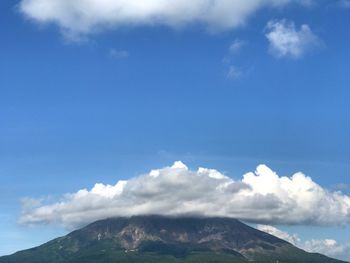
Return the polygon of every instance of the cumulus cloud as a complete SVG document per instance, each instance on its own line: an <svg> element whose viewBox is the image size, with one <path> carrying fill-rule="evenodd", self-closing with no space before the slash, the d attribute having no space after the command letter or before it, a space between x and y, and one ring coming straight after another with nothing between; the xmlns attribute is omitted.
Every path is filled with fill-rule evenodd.
<svg viewBox="0 0 350 263"><path fill-rule="evenodd" d="M310 178L301 173L297 173L290 177L281 177L264 165L259 165L255 172L246 173L241 180L236 181L214 169L200 168L194 172L181 162L175 162L173 166L151 171L147 174L125 181L119 181L114 185L96 184L91 190L83 189L71 194L67 194L60 200L56 202L33 202L33 200L26 204L20 219L21 223L27 224L46 223L60 223L66 226L79 226L97 220L110 217L152 214L167 215L183 215L220 216L236 218L250 222L266 224L307 224L328 225L345 224L350 221L350 197L339 192L330 192L324 189Z"/></svg>
<svg viewBox="0 0 350 263"><path fill-rule="evenodd" d="M297 234L290 234L275 227L268 225L257 225L257 229L270 234L278 237L287 241L296 246L309 252L316 253L320 253L328 256L345 260L350 260L350 244L339 244L336 240L332 239L323 239L319 240L315 239L307 240L305 241L301 240Z"/></svg>
<svg viewBox="0 0 350 263"><path fill-rule="evenodd" d="M210 30L222 30L231 29L244 24L248 17L258 10L264 7L270 7L283 6L289 3L306 3L310 0L251 0L247 1L237 0L144 0L46 0L21 0L19 7L22 13L27 17L44 24L50 23L58 25L64 31L72 32L76 34L85 34L108 28L116 28L128 26L138 26L163 25L177 28L185 26L189 24L202 24Z"/></svg>
<svg viewBox="0 0 350 263"><path fill-rule="evenodd" d="M321 41L312 31L309 26L310 25L305 24L301 25L300 29L297 28L294 22L285 20L273 20L268 23L266 27L267 33L265 35L269 42L269 49L271 54L279 58L284 57L299 58L309 51L316 47L320 45Z"/></svg>

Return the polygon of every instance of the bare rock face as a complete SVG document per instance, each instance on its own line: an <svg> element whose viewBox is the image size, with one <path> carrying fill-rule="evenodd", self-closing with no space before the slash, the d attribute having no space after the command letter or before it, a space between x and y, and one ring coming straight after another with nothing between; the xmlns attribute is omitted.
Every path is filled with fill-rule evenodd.
<svg viewBox="0 0 350 263"><path fill-rule="evenodd" d="M213 251L231 251L240 253L244 255L255 251L274 250L291 245L285 241L265 233L252 228L234 219L222 218L175 218L156 216L139 216L137 217L108 219L96 222L82 229L79 234L85 235L87 239L107 240L111 239L118 240L123 249L128 250L136 250L145 242L159 242L167 244L185 245L189 247L196 247Z"/></svg>

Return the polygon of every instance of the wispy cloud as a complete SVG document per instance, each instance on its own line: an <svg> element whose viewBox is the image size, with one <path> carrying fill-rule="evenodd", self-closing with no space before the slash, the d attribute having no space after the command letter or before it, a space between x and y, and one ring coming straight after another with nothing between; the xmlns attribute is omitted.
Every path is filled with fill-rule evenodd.
<svg viewBox="0 0 350 263"><path fill-rule="evenodd" d="M245 45L246 44L244 40L239 39L235 39L229 46L226 54L223 60L224 65L225 63L226 69L226 77L229 79L237 79L241 77L244 73L242 69L241 69L236 65L234 63L235 58L238 57L238 56Z"/></svg>
<svg viewBox="0 0 350 263"><path fill-rule="evenodd" d="M256 11L265 7L273 7L284 6L292 2L299 3L307 2L310 0L260 0L240 1L234 0L230 1L224 0L194 0L190 1L186 0L130 0L126 1L122 0L112 0L108 1L94 0L84 0L80 1L64 0L21 0L19 7L24 15L40 23L50 23L58 25L64 32L68 31L72 34L86 34L107 29L134 26L164 25L177 28L184 27L189 24L202 24L210 30L225 30L235 28L244 24L249 17Z"/></svg>
<svg viewBox="0 0 350 263"><path fill-rule="evenodd" d="M258 166L255 172L246 173L241 180L235 181L216 170L203 168L193 171L181 162L175 162L172 166L150 171L148 174L125 181L120 181L114 185L96 184L91 190L83 189L71 194L66 194L59 202L37 203L32 200L26 205L19 222L26 224L47 223L57 222L69 226L79 226L100 219L111 217L149 214L172 215L180 215L225 216L262 224L300 224L333 225L350 223L350 196L324 189L308 177L301 173L297 173L290 177L281 177L264 165Z"/></svg>
<svg viewBox="0 0 350 263"><path fill-rule="evenodd" d="M242 49L245 44L245 42L243 40L237 39L235 40L231 43L231 44L229 48L229 53L232 54L236 54Z"/></svg>
<svg viewBox="0 0 350 263"><path fill-rule="evenodd" d="M124 50L118 50L113 48L109 50L109 56L114 59L124 59L129 57L130 55L128 51Z"/></svg>
<svg viewBox="0 0 350 263"><path fill-rule="evenodd" d="M297 28L294 22L285 20L273 20L267 23L266 30L266 35L265 35L269 42L269 50L271 54L278 58L286 57L297 58L301 57L314 48L320 46L321 42L319 38L315 35L307 24L301 25L300 29Z"/></svg>
<svg viewBox="0 0 350 263"><path fill-rule="evenodd" d="M339 6L346 8L350 8L350 0L339 0L338 5L339 3Z"/></svg>
<svg viewBox="0 0 350 263"><path fill-rule="evenodd" d="M240 78L243 74L243 72L235 66L231 65L228 70L227 73L227 78L231 79L235 79Z"/></svg>
<svg viewBox="0 0 350 263"><path fill-rule="evenodd" d="M303 240L296 234L290 234L275 227L268 225L257 225L257 229L270 234L276 236L289 242L296 246L309 252L315 253L319 253L333 257L345 260L350 260L350 244L339 244L336 240L332 239L319 239Z"/></svg>

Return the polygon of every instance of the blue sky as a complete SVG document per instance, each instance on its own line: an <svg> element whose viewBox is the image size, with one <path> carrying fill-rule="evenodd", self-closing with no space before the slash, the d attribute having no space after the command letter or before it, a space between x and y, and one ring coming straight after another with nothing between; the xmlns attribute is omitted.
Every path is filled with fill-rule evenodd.
<svg viewBox="0 0 350 263"><path fill-rule="evenodd" d="M78 29L71 25L41 20L37 13L21 9L21 4L35 1L17 1L3 0L0 4L0 150L0 232L5 238L0 239L0 254L6 254L39 244L66 232L65 228L55 224L29 226L17 224L22 209L21 200L26 197L55 199L83 188L92 188L95 183L115 184L118 180L131 178L155 169L171 165L174 161L181 160L193 170L201 166L216 169L237 180L260 164L266 164L280 175L289 176L301 171L322 187L331 191L342 190L343 194L349 194L350 144L348 138L350 131L349 97L350 67L349 3L345 1L319 1L309 4L291 3L280 6L257 7L242 18L243 25L231 24L227 27L213 30L199 21L175 25L158 22L131 25L117 24L107 27L99 24L93 28ZM282 226L282 230L297 234L305 240L333 238L345 246L350 243L350 231L348 227ZM294 53L291 48L286 55L273 48L266 35L279 29L267 26L270 21L288 31L294 28L300 38L296 45L300 52Z"/></svg>

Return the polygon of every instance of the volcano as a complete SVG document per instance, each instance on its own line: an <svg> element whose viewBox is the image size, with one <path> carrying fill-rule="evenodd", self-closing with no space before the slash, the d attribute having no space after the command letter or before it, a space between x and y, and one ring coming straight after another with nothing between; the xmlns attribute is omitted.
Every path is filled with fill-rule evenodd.
<svg viewBox="0 0 350 263"><path fill-rule="evenodd" d="M128 218L111 218L95 222L81 229L37 247L18 252L10 256L0 257L0 263L109 263L146 262L153 263L175 263L186 262L190 263L221 262L241 263L246 262L277 263L339 263L344 261L329 258L320 254L308 253L279 238L253 228L237 220L228 218L173 217L153 216L137 216Z"/></svg>

